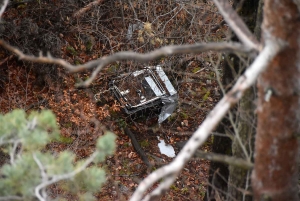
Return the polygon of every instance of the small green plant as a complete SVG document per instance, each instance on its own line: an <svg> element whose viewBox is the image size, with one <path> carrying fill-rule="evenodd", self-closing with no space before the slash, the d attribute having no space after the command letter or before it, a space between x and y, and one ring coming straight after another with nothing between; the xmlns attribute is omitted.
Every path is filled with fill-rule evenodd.
<svg viewBox="0 0 300 201"><path fill-rule="evenodd" d="M117 120L117 121L119 125L119 127L124 128L128 125L127 124L125 120L121 118Z"/></svg>
<svg viewBox="0 0 300 201"><path fill-rule="evenodd" d="M83 81L85 81L89 79L91 77L87 76L85 76L81 79L83 79Z"/></svg>
<svg viewBox="0 0 300 201"><path fill-rule="evenodd" d="M140 142L140 144L142 148L146 148L149 147L149 141L148 140L144 140Z"/></svg>
<svg viewBox="0 0 300 201"><path fill-rule="evenodd" d="M205 186L201 183L200 182L198 189L197 190L200 196L201 200L203 200L205 196L206 190L207 187Z"/></svg>
<svg viewBox="0 0 300 201"><path fill-rule="evenodd" d="M195 73L199 71L200 70L202 69L199 67L197 67L193 69L192 72Z"/></svg>
<svg viewBox="0 0 300 201"><path fill-rule="evenodd" d="M205 190L201 190L200 193L199 193L201 198L204 199L205 195Z"/></svg>
<svg viewBox="0 0 300 201"><path fill-rule="evenodd" d="M92 51L94 45L93 41L89 40L90 41L87 41L86 45L86 49L88 52Z"/></svg>
<svg viewBox="0 0 300 201"><path fill-rule="evenodd" d="M126 142L122 145L125 147L131 147L132 146L131 143L127 142Z"/></svg>
<svg viewBox="0 0 300 201"><path fill-rule="evenodd" d="M210 91L206 91L206 92L202 99L204 100L202 101L206 101L209 97L210 95Z"/></svg>
<svg viewBox="0 0 300 201"><path fill-rule="evenodd" d="M61 185L64 180L62 188L66 191L75 194L88 200L93 200L92 193L98 191L101 186L105 181L105 171L95 166L89 166L92 162L96 163L104 161L106 156L113 154L115 147L115 140L116 136L112 133L108 132L97 141L96 149L94 153L87 159L75 162L75 155L67 150L54 155L45 149L45 145L52 141L61 140L55 115L51 111L47 110L40 112L33 112L27 116L24 110L15 110L10 113L4 115L0 115L0 150L9 157L9 161L0 168L0 200L28 200L46 200L47 194L46 188L53 184Z"/></svg>
<svg viewBox="0 0 300 201"><path fill-rule="evenodd" d="M175 191L179 191L179 188L174 185L171 185L170 188L171 189Z"/></svg>
<svg viewBox="0 0 300 201"><path fill-rule="evenodd" d="M107 71L110 73L115 73L119 70L120 66L117 64L113 65L110 65L112 66L108 67Z"/></svg>
<svg viewBox="0 0 300 201"><path fill-rule="evenodd" d="M112 119L118 119L120 115L121 114L117 111L111 110L113 109L109 108L109 113ZM103 96L101 100L100 98L100 101L104 99Z"/></svg>
<svg viewBox="0 0 300 201"><path fill-rule="evenodd" d="M184 194L188 193L189 191L190 190L186 187L185 187L181 189L181 193Z"/></svg>
<svg viewBox="0 0 300 201"><path fill-rule="evenodd" d="M171 114L168 118L168 122L170 122L175 121L178 116L178 114L176 113Z"/></svg>
<svg viewBox="0 0 300 201"><path fill-rule="evenodd" d="M64 124L65 129L66 128L72 128L73 124L74 123L70 121Z"/></svg>
<svg viewBox="0 0 300 201"><path fill-rule="evenodd" d="M181 112L180 115L182 119L188 119L188 114L184 113L186 112Z"/></svg>
<svg viewBox="0 0 300 201"><path fill-rule="evenodd" d="M80 65L82 63L78 60L75 60L74 64L75 62L75 65Z"/></svg>
<svg viewBox="0 0 300 201"><path fill-rule="evenodd" d="M71 46L67 46L66 49L68 53L74 56L78 54L77 53L75 49L73 49L75 48Z"/></svg>
<svg viewBox="0 0 300 201"><path fill-rule="evenodd" d="M73 139L71 137L67 137L61 136L59 140L60 142L64 143L69 144L73 143Z"/></svg>

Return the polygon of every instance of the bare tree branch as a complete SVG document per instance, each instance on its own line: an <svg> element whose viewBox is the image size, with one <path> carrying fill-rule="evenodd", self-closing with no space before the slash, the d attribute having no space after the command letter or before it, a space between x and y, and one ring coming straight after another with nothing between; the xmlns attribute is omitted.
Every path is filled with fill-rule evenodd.
<svg viewBox="0 0 300 201"><path fill-rule="evenodd" d="M211 152L206 152L198 150L197 150L194 156L197 158L195 159L205 159L211 161L224 163L230 165L239 167L245 169L252 169L254 165L254 164L247 160L241 158L237 158L235 157L222 154L219 154ZM181 143L177 143L176 146L180 149L181 149L185 146L185 142Z"/></svg>
<svg viewBox="0 0 300 201"><path fill-rule="evenodd" d="M37 158L36 154L33 154L33 158L37 164L41 172L42 182L47 182L49 178L46 172L45 168L42 164L40 160ZM36 197L40 200L46 200L46 197L44 193L42 192L43 195L40 195L39 191L35 191L35 193ZM45 191L45 188L43 188L42 191Z"/></svg>
<svg viewBox="0 0 300 201"><path fill-rule="evenodd" d="M140 62L146 62L163 57L172 55L183 54L195 54L207 51L214 51L225 52L223 51L234 52L249 53L253 51L252 47L248 47L239 43L230 43L226 42L220 43L210 43L206 44L204 43L192 45L180 45L166 46L148 53L144 54L137 53L129 51L121 52L108 56L103 57L96 60L90 61L84 64L80 65L73 65L62 59L57 58L53 58L50 54L47 56L39 55L38 57L31 55L27 55L18 49L10 45L4 41L0 39L0 45L17 55L21 60L33 62L55 64L62 66L71 72L78 72L89 69L96 68L93 72L90 78L84 82L79 84L78 86L86 87L90 85L96 78L99 72L106 66L117 61L132 60Z"/></svg>
<svg viewBox="0 0 300 201"><path fill-rule="evenodd" d="M2 7L1 5L0 14L0 18L1 18L7 6L9 1L8 0L4 0Z"/></svg>
<svg viewBox="0 0 300 201"><path fill-rule="evenodd" d="M219 11L222 15L224 19L228 24L240 40L240 41L246 45L259 51L261 50L261 47L255 36L254 36L240 17L232 7L229 3L228 0L213 0Z"/></svg>
<svg viewBox="0 0 300 201"><path fill-rule="evenodd" d="M253 163L250 162L243 159L229 156L226 155L213 153L200 151L196 151L195 156L200 158L209 160L210 161L219 162L234 166L240 167L246 169L252 169L253 167Z"/></svg>
<svg viewBox="0 0 300 201"><path fill-rule="evenodd" d="M184 147L179 153L172 163L161 168L155 171L142 181L132 196L131 201L137 201L142 200L143 194L156 182L163 178L164 179L160 184L154 191L147 195L146 195L144 200L150 200L154 197L160 196L162 192L164 192L169 189L170 185L174 182L177 176L187 162L193 155L200 145L204 143L210 134L217 125L228 111L232 105L236 103L242 96L244 91L248 88L255 83L256 80L260 73L264 71L267 66L274 56L281 50L283 45L278 41L273 40L271 41L266 41L266 45L262 51L255 60L252 64L238 80L231 90L225 95L210 113L193 135Z"/></svg>
<svg viewBox="0 0 300 201"><path fill-rule="evenodd" d="M0 197L0 200L6 201L11 200L24 200L24 198L23 197L15 196L3 196L5 197Z"/></svg>
<svg viewBox="0 0 300 201"><path fill-rule="evenodd" d="M104 0L98 0L94 1L90 3L83 8L82 8L78 11L73 14L73 17L79 18L80 17L94 6L96 6L104 2Z"/></svg>

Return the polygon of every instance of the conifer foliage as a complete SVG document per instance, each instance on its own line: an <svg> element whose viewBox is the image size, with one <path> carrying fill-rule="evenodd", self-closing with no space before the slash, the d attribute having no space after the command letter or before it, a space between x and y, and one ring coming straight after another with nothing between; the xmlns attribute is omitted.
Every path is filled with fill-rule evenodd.
<svg viewBox="0 0 300 201"><path fill-rule="evenodd" d="M89 158L75 162L75 155L69 151L65 151L55 154L48 151L44 146L53 141L63 141L59 134L59 130L55 115L50 110L46 110L39 112L31 112L28 116L24 110L18 109L4 115L0 115L0 148L1 154L5 155L7 160L4 165L0 167L0 200L34 200L36 196L40 200L47 200L51 185L57 184L65 191L84 200L93 200L92 193L98 190L105 181L105 171L95 165L105 160L106 156L113 154L115 149L115 136L112 132L107 132L98 140L95 152Z"/></svg>

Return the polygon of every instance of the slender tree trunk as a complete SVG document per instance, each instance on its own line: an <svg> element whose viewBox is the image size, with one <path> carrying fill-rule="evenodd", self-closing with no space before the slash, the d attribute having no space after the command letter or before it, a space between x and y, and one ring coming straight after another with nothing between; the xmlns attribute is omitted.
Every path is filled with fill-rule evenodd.
<svg viewBox="0 0 300 201"><path fill-rule="evenodd" d="M256 117L254 114L255 104L254 105L256 87L252 87L245 92L237 107L237 131L239 136L235 136L235 137L232 143L232 155L238 158L244 158L246 161L253 157L254 147L253 141L255 133ZM240 200L247 201L253 200L249 193L247 193L250 189L250 180L251 170L244 169L240 167L234 166L229 166L228 193L227 200ZM261 0L250 0L245 2L240 0L236 0L235 3L238 8L238 12L242 18L244 18L247 24L251 31L254 31L256 36L261 34L258 28L261 26L261 20L259 20L262 10L262 9L259 5ZM243 66L242 62L239 63L239 68L242 68ZM244 153L244 149L248 154L248 159ZM239 5L243 2L243 5Z"/></svg>
<svg viewBox="0 0 300 201"><path fill-rule="evenodd" d="M271 0L265 0L263 28L263 38L274 37L286 43L285 49L274 58L265 72L260 77L258 81L258 104L257 113L258 121L255 145L255 163L254 170L252 174L252 183L255 200L289 201L298 200L298 188L297 183L298 179L297 156L298 152L297 135L299 135L299 123L300 113L299 109L300 68L300 53L299 48L300 44L300 25L299 10L293 0L283 0L279 1Z"/></svg>
<svg viewBox="0 0 300 201"><path fill-rule="evenodd" d="M240 141L239 143L236 136L232 144L232 156L235 156L237 158L242 158L248 160L244 153L245 149L249 155L250 159L253 153L253 142L255 126L255 117L253 113L254 107L253 101L255 98L255 92L253 87L252 87L246 91L238 106L238 115L237 128ZM252 200L251 196L246 192L249 191L251 170L241 168L241 167L234 166L230 165L229 168L228 193L227 200Z"/></svg>
<svg viewBox="0 0 300 201"><path fill-rule="evenodd" d="M252 154L253 139L254 135L255 120L253 112L255 92L253 87L245 92L245 94L234 113L237 119L237 125L236 125L239 136L239 140L238 142L236 136L233 141L227 138L216 136L214 138L212 150L213 152L225 154L231 154L238 158L246 158L241 145L242 143L247 152ZM250 174L249 170L234 166L229 166L211 161L209 182L210 181L212 187L208 186L208 191L206 195L206 200L215 200L217 190L221 198L229 200L251 200L251 197L246 195L241 189L249 190ZM258 10L259 0L250 0L246 1L240 0L235 0L233 6L244 20L250 29L250 30L254 31L257 27L256 23L262 24L260 20L257 21L256 15ZM230 86L235 79L235 75L242 71L241 69L245 68L243 61L242 63L236 55L229 54L224 61L223 70L223 78L222 82L223 86ZM231 124L228 119L224 119L217 129L217 132L221 133L225 133L225 130L230 130ZM231 31L230 35L234 38L230 40L236 41L238 40Z"/></svg>
<svg viewBox="0 0 300 201"><path fill-rule="evenodd" d="M227 164L216 162L211 161L210 164L209 172L209 176L208 180L210 184L207 188L207 191L204 198L205 201L215 201L217 197L221 197L221 199L226 197L227 189L227 182L229 173L228 166ZM231 153L231 139L227 137L215 136L213 138L212 153L225 154L230 155ZM225 119L224 119L221 124L217 127L216 132L221 133L225 133L225 127L224 123L228 125Z"/></svg>

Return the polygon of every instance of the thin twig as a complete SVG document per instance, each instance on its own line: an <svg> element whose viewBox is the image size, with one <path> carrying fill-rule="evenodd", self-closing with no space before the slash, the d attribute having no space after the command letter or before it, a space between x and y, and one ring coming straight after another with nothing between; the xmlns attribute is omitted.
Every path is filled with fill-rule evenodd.
<svg viewBox="0 0 300 201"><path fill-rule="evenodd" d="M243 159L229 156L226 155L213 153L200 151L196 151L195 156L197 157L211 161L224 163L230 165L243 168L246 169L252 169L253 167L253 163L250 162Z"/></svg>
<svg viewBox="0 0 300 201"><path fill-rule="evenodd" d="M242 42L246 45L259 51L261 50L261 48L260 44L255 37L250 31L246 25L230 4L228 0L213 0L219 11L222 15L227 23L237 36L240 40Z"/></svg>
<svg viewBox="0 0 300 201"><path fill-rule="evenodd" d="M14 165L15 161L15 157L16 151L18 147L18 146L21 142L21 140L14 140L13 145L12 151L10 153L10 161L11 165Z"/></svg>
<svg viewBox="0 0 300 201"><path fill-rule="evenodd" d="M128 2L130 6L133 11L135 20L138 20L138 17L135 10L133 5L132 4L131 0L128 0Z"/></svg>
<svg viewBox="0 0 300 201"><path fill-rule="evenodd" d="M122 1L124 0L119 0L120 5L121 9L120 7L121 11L121 15L123 27L124 29L126 27L125 23L124 10L123 2Z"/></svg>
<svg viewBox="0 0 300 201"><path fill-rule="evenodd" d="M98 154L98 151L95 151L82 165L73 171L72 172L60 175L55 175L50 178L52 179L43 182L37 186L36 185L35 192L36 195L40 201L47 201L40 195L40 191L46 187L52 184L59 182L59 181L69 179L73 177L86 169L88 165L94 161Z"/></svg>
<svg viewBox="0 0 300 201"><path fill-rule="evenodd" d="M0 18L1 18L7 6L9 1L8 0L4 0L2 7L1 5L0 14Z"/></svg>
<svg viewBox="0 0 300 201"><path fill-rule="evenodd" d="M210 161L219 162L234 166L239 167L245 169L252 169L254 164L247 160L240 158L238 158L231 156L220 154L210 152L206 152L198 150L197 149L194 156L198 158L203 159L209 160ZM177 148L181 149L185 146L186 142L186 141L183 143L178 143L176 144Z"/></svg>
<svg viewBox="0 0 300 201"><path fill-rule="evenodd" d="M104 0L97 0L95 1L94 1L90 3L83 8L82 8L78 11L73 14L73 17L79 18L80 17L89 10L93 7L98 5L104 2Z"/></svg>

